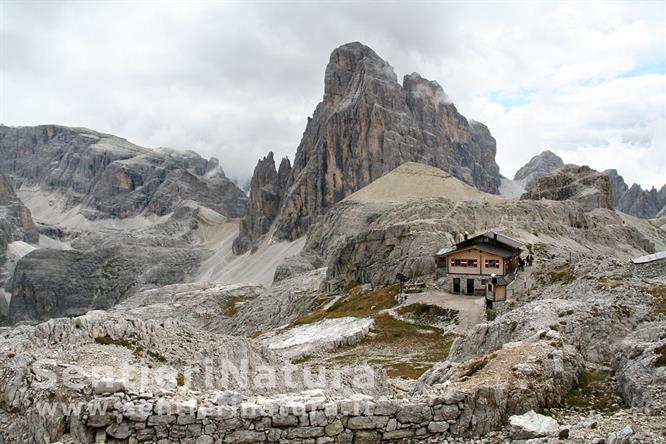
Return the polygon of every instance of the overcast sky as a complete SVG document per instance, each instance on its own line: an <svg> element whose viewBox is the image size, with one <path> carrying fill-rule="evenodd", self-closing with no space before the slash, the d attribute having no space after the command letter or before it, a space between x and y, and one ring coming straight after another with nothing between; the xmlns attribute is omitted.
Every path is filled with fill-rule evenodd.
<svg viewBox="0 0 666 444"><path fill-rule="evenodd" d="M362 41L391 63L399 77L415 71L440 83L464 116L487 124L498 142L497 160L504 175L511 177L530 157L548 147L568 162L589 165L596 169L617 168L628 183L637 182L646 187L666 184L666 2L560 3L540 2L484 3L440 2L333 2L319 3L277 2L134 3L122 2L19 2L0 0L0 122L10 126L52 123L89 128L118 135L142 146L193 149L206 156L217 156L229 176L242 179L250 175L258 158L270 151L293 158L307 120L322 97L324 69L332 48L351 41Z"/></svg>

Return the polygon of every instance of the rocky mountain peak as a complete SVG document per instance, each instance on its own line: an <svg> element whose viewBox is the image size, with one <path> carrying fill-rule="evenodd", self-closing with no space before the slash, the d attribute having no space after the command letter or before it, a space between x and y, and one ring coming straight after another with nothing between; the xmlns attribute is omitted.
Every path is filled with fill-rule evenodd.
<svg viewBox="0 0 666 444"><path fill-rule="evenodd" d="M415 73L406 76L400 85L392 67L367 46L354 42L333 50L325 74L325 91L323 99L308 122L287 180L278 187L283 193L279 200L279 212L274 219L276 239L295 239L306 233L310 225L331 206L404 163L412 161L437 167L484 191L497 194L500 182L499 169L495 161L496 144L486 127L469 121L458 112L439 84L428 80ZM268 229L266 222L273 219L273 205L264 212L250 211L241 228L237 252L247 251ZM251 191L250 201L261 202ZM256 205L257 211L264 205ZM261 192L255 187L254 194Z"/></svg>
<svg viewBox="0 0 666 444"><path fill-rule="evenodd" d="M237 255L252 248L252 240L266 233L279 212L283 195L288 185L291 172L291 165L288 158L283 158L278 169L276 169L273 152L271 151L263 158L258 161L254 171L250 186L250 199L247 217L242 220L240 226L241 235L234 241L233 250Z"/></svg>
<svg viewBox="0 0 666 444"><path fill-rule="evenodd" d="M529 162L519 169L514 176L514 181L522 181L526 190L528 190L542 177L563 166L564 164L561 158L550 150L546 150L531 158Z"/></svg>
<svg viewBox="0 0 666 444"><path fill-rule="evenodd" d="M333 100L357 92L361 83L371 79L396 83L397 78L393 68L385 61L378 56L374 50L358 42L353 42L341 46L332 52L325 72L324 87L324 99Z"/></svg>

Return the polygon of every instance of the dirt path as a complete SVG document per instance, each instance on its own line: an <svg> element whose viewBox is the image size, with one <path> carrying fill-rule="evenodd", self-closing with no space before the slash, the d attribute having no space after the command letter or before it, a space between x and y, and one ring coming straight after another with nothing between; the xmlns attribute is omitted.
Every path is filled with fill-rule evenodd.
<svg viewBox="0 0 666 444"><path fill-rule="evenodd" d="M459 323L455 329L457 333L464 334L478 324L485 322L484 309L484 297L461 295L455 295L447 292L434 290L428 290L422 293L412 294L408 295L407 301L402 306L417 303L430 304L459 311Z"/></svg>

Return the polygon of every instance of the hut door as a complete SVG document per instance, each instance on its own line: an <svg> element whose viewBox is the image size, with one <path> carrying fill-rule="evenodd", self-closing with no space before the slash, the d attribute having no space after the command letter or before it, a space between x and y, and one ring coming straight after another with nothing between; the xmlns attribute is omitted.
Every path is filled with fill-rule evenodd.
<svg viewBox="0 0 666 444"><path fill-rule="evenodd" d="M474 294L474 283L475 283L474 279L467 279L467 294L471 294L470 295Z"/></svg>
<svg viewBox="0 0 666 444"><path fill-rule="evenodd" d="M460 293L461 290L460 285L460 278L453 278L453 292L456 293Z"/></svg>

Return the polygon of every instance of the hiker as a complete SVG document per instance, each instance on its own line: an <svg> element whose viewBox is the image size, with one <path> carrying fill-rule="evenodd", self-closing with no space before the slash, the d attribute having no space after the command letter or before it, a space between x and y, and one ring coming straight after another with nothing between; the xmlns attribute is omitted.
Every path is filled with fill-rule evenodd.
<svg viewBox="0 0 666 444"><path fill-rule="evenodd" d="M532 254L529 254L527 258L528 264L528 266L532 266L533 264L533 262L534 258Z"/></svg>
<svg viewBox="0 0 666 444"><path fill-rule="evenodd" d="M524 271L525 264L525 260L521 257L519 257L519 266L521 271Z"/></svg>

